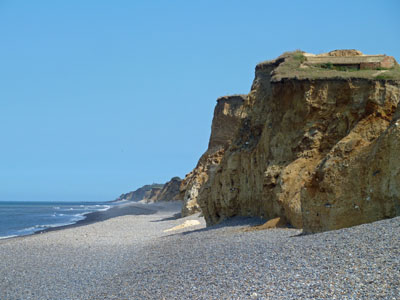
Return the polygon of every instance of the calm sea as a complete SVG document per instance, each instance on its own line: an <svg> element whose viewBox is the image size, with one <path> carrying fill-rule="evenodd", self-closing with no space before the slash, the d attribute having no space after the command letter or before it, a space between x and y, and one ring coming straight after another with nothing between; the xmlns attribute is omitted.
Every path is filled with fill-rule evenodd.
<svg viewBox="0 0 400 300"><path fill-rule="evenodd" d="M111 203L97 202L35 202L31 201L27 202L14 202L0 201L0 239L17 236L28 235L47 228L56 227L73 224L80 220L84 219L86 214L91 212L108 210L113 204Z"/></svg>

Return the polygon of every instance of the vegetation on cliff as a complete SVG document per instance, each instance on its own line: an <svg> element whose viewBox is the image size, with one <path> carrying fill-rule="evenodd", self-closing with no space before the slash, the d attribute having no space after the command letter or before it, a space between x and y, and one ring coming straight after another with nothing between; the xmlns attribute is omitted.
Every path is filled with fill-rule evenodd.
<svg viewBox="0 0 400 300"><path fill-rule="evenodd" d="M307 64L307 58L306 53L300 50L298 50L291 52L287 52L283 54L275 60L262 62L256 66L260 69L267 65L276 64L278 66L274 69L271 80L274 81L279 81L287 79L338 79L348 79L361 78L375 80L400 80L400 65L396 63L393 67L389 68L378 67L370 69L360 69L349 66L336 66L328 61L327 63L317 64L313 65Z"/></svg>

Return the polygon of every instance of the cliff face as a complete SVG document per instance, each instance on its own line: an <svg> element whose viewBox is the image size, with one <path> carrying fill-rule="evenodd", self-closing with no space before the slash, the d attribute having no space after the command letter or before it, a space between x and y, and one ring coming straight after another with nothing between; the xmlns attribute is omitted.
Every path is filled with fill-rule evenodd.
<svg viewBox="0 0 400 300"><path fill-rule="evenodd" d="M117 201L123 200L134 201L146 200L150 199L162 189L164 185L162 184L152 184L150 185L145 185L142 187L137 189L137 190L122 194L115 200Z"/></svg>
<svg viewBox="0 0 400 300"><path fill-rule="evenodd" d="M160 191L155 200L154 199L155 202L160 201L170 201L183 200L179 197L180 195L180 187L182 180L178 177L173 177L171 180L166 183Z"/></svg>
<svg viewBox="0 0 400 300"><path fill-rule="evenodd" d="M116 201L124 200L135 201L143 201L148 203L152 202L165 201L171 201L182 200L180 197L179 190L181 183L181 179L178 177L173 177L171 180L164 184L156 184L146 185L134 191L121 195Z"/></svg>
<svg viewBox="0 0 400 300"><path fill-rule="evenodd" d="M256 68L256 74L249 96L245 98L241 114L243 119L230 146L223 152L211 175L201 187L197 199L208 224L213 224L233 215L258 216L267 218L284 217L294 226L312 232L342 228L393 216L400 215L400 166L398 159L400 152L399 131L396 110L400 97L400 81L366 78L369 73L362 73L362 78L357 78L357 72L338 78L339 70L331 76L324 70L325 77L316 79L314 73L307 79L307 72L299 68L297 77L288 76L288 67L303 59L298 53L292 56L281 57L276 60L260 64Z"/></svg>
<svg viewBox="0 0 400 300"><path fill-rule="evenodd" d="M243 115L242 107L246 97L245 95L234 95L223 97L217 99L217 104L215 108L211 129L211 135L207 151L200 158L197 165L193 171L187 174L181 185L180 191L181 197L184 201L182 212L183 216L192 214L200 210L197 200L200 190L208 179L212 177L223 156L224 152L230 144L235 134L239 127L241 119Z"/></svg>
<svg viewBox="0 0 400 300"><path fill-rule="evenodd" d="M398 106L396 116L391 120L377 112L359 124L326 155L325 159L318 164L311 180L301 192L304 225L305 231L312 232L347 227L359 224L375 221L400 215L400 120L400 106ZM389 100L386 104L390 107L390 96L386 96L380 99ZM391 100L399 99L398 95ZM391 90L386 90L389 94Z"/></svg>

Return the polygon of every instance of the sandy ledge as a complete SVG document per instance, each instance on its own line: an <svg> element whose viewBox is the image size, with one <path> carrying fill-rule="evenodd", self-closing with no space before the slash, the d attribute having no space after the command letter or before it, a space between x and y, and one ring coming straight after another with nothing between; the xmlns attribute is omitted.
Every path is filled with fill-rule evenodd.
<svg viewBox="0 0 400 300"><path fill-rule="evenodd" d="M300 236L301 231L294 229L276 229L261 231L244 232L242 228L260 223L259 219L235 218L218 226L205 228L204 220L197 215L181 219L175 218L180 209L180 203L161 203L157 204L133 204L96 217L95 223L88 223L25 237L0 241L0 299L49 299L53 300L106 299L303 299L400 299L400 217L341 230L312 235ZM181 228L184 223L194 225ZM175 231L165 231L175 227Z"/></svg>

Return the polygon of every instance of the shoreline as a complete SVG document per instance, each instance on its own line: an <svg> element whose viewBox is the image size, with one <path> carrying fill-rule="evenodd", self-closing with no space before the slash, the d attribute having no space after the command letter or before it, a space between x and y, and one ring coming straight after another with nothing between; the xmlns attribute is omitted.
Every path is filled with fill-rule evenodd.
<svg viewBox="0 0 400 300"><path fill-rule="evenodd" d="M115 204L106 210L102 210L88 213L84 216L85 218L74 223L70 224L51 227L34 232L30 234L23 235L19 235L11 236L0 239L0 243L5 241L24 238L49 232L58 231L73 228L84 226L96 223L101 222L114 218L133 215L137 216L142 215L150 215L155 214L161 209L165 208L164 203L176 203L176 205L182 205L182 201L161 202L151 203L145 203L135 202L126 202L119 204Z"/></svg>
<svg viewBox="0 0 400 300"><path fill-rule="evenodd" d="M0 299L14 300L27 299L54 300L85 300L102 299L106 300L163 299L309 299L398 299L400 295L398 284L400 273L400 217L375 222L344 229L308 235L298 235L302 230L282 228L254 231L244 231L250 226L259 224L261 219L237 217L229 219L216 226L206 227L204 219L199 214L177 219L182 203L158 202L153 204L129 203L106 214L96 214L85 222L71 226L66 230L55 230L46 234L32 235L0 242Z"/></svg>
<svg viewBox="0 0 400 300"><path fill-rule="evenodd" d="M112 218L129 215L146 215L153 214L157 212L157 210L141 207L140 208L140 203L133 202L135 203L125 203L118 205L113 206L108 209L104 211L99 211L91 212L83 216L86 217L85 218L74 223L73 224L63 225L60 226L47 228L33 233L34 234L40 234L48 232L83 226L99 222L105 221Z"/></svg>

